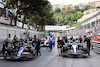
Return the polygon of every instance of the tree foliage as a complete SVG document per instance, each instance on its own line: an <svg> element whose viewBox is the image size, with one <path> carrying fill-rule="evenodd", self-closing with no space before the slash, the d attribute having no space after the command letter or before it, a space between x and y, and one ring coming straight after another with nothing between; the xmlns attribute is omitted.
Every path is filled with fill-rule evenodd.
<svg viewBox="0 0 100 67"><path fill-rule="evenodd" d="M76 6L76 9L64 9L64 7L61 11L60 9L60 12L57 12L56 10L59 8L55 9L55 14L54 16L56 17L56 22L59 21L60 22L59 25L71 25L75 24L75 20L76 21L82 17L83 15L83 11L82 13L81 8L80 10L78 6Z"/></svg>
<svg viewBox="0 0 100 67"><path fill-rule="evenodd" d="M87 5L83 8L86 10L87 10L91 7L88 5Z"/></svg>
<svg viewBox="0 0 100 67"><path fill-rule="evenodd" d="M66 10L66 8L59 9L61 8L56 8L54 12L55 12L54 17L56 17L56 22L59 22L59 25L71 25L75 24L77 20L81 18L84 14L83 12L86 10L95 8L87 5L83 8L81 9L80 10L79 6L75 6L74 8L76 9L71 9L69 6ZM98 8L99 8L99 7L98 6Z"/></svg>
<svg viewBox="0 0 100 67"><path fill-rule="evenodd" d="M51 25L55 24L55 19L53 15L54 13L52 11L52 7L48 0L5 0L6 4L4 10L5 8L12 9L16 10L16 15L15 19L17 22L17 15L19 14L24 16L23 20L23 24L22 28L26 22L26 19L28 19L32 22L29 23L32 25L34 25L35 22L36 26L37 29L37 25L40 25L43 29L45 25L51 24ZM2 15L3 9L2 12L0 12Z"/></svg>
<svg viewBox="0 0 100 67"><path fill-rule="evenodd" d="M62 10L60 8L56 8L55 11L56 12L60 12Z"/></svg>

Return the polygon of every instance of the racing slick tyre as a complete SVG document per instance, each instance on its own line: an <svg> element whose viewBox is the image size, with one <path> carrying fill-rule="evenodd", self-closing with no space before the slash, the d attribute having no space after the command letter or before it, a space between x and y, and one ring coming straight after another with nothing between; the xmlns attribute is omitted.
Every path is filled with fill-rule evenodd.
<svg viewBox="0 0 100 67"><path fill-rule="evenodd" d="M68 48L67 47L63 47L62 52L64 52L68 50Z"/></svg>
<svg viewBox="0 0 100 67"><path fill-rule="evenodd" d="M65 57L63 56L65 56L64 53L65 52L69 50L68 47L64 47L63 45L61 52L61 56Z"/></svg>
<svg viewBox="0 0 100 67"><path fill-rule="evenodd" d="M88 56L90 56L90 53L88 53Z"/></svg>

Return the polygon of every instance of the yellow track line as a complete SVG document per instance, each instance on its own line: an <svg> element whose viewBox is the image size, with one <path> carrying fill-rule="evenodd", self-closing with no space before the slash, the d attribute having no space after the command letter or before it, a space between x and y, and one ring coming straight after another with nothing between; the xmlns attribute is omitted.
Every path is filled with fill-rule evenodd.
<svg viewBox="0 0 100 67"><path fill-rule="evenodd" d="M57 57L49 56L45 56L43 57L36 57L39 58L64 58L62 57Z"/></svg>

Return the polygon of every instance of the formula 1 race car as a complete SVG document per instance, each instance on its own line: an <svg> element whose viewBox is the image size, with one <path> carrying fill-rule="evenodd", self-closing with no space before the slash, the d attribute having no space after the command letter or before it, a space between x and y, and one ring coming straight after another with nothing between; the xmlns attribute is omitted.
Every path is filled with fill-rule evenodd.
<svg viewBox="0 0 100 67"><path fill-rule="evenodd" d="M29 44L25 43L24 44L22 47L15 47L17 48L9 47L9 48L5 50L4 55L4 59L18 59L24 57L28 58L32 58L35 53L34 54L35 48L31 46L30 47L26 46Z"/></svg>
<svg viewBox="0 0 100 67"><path fill-rule="evenodd" d="M79 55L86 54L90 55L90 53L87 47L85 46L87 45L83 45L79 43L74 42L72 43L67 43L64 45L63 45L61 53L62 56L69 55ZM68 47L65 46L66 44L67 46Z"/></svg>
<svg viewBox="0 0 100 67"><path fill-rule="evenodd" d="M41 47L51 47L49 45L49 41L47 40L42 40L41 45Z"/></svg>

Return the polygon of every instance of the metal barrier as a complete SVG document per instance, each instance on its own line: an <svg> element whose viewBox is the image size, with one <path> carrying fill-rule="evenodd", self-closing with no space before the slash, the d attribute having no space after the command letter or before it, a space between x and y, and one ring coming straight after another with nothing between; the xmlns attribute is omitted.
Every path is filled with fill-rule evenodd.
<svg viewBox="0 0 100 67"><path fill-rule="evenodd" d="M100 42L94 41L93 44L94 48L92 49L99 54L100 54Z"/></svg>

